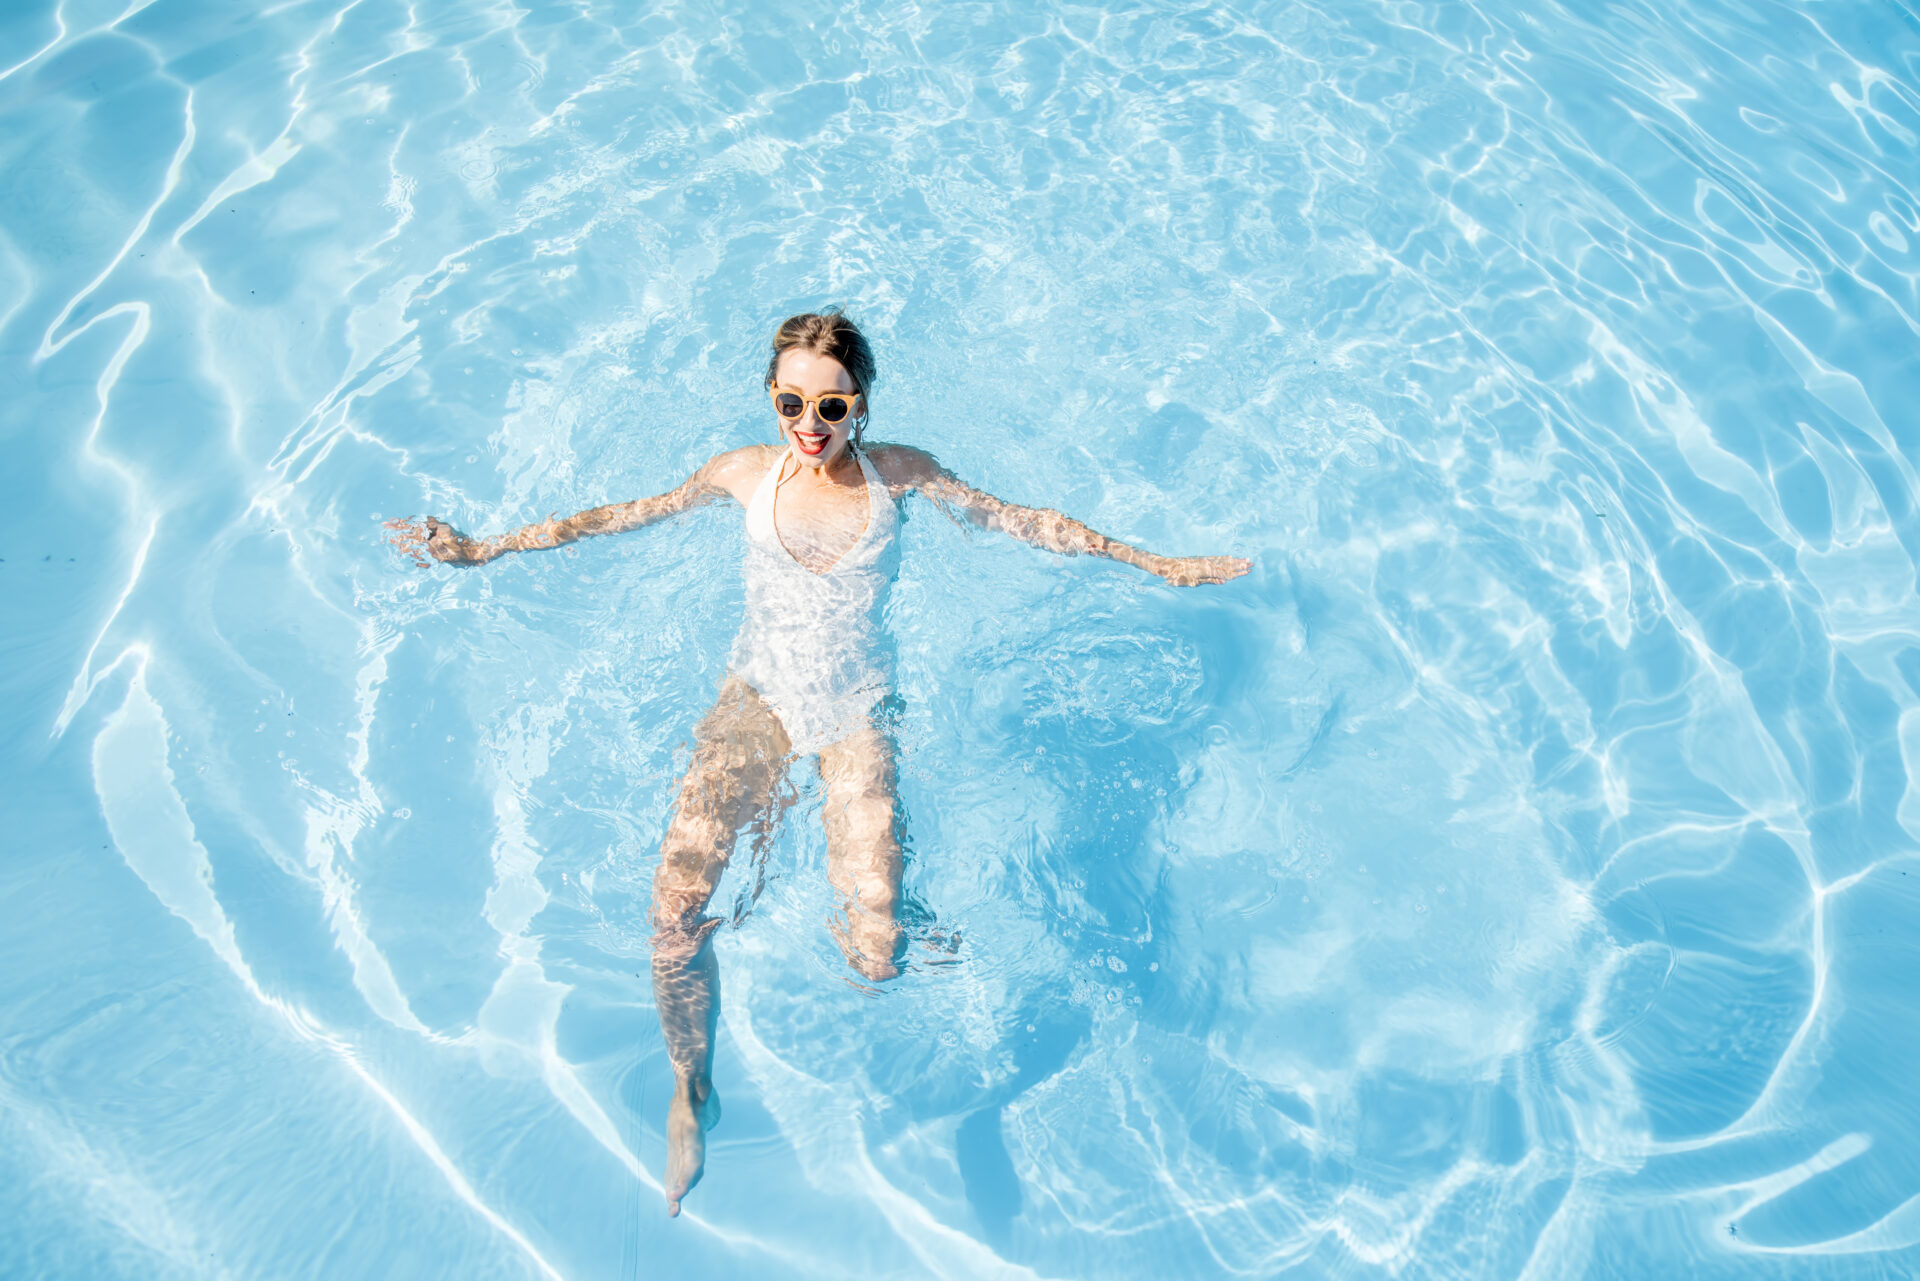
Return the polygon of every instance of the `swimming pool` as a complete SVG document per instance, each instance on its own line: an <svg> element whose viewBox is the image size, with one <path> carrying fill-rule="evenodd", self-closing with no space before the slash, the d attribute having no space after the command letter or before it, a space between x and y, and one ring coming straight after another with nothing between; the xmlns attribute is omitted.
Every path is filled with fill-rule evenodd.
<svg viewBox="0 0 1920 1281"><path fill-rule="evenodd" d="M0 412L6 427L9 848L0 990L0 1274L27 1277L1896 1277L1920 1271L1920 1107L1915 1104L1920 605L1915 602L1920 31L1899 5L927 5L22 3L0 15ZM658 1195L667 1071L646 977L651 862L693 727L722 676L742 589L707 567L740 539L718 512L472 573L414 569L380 542L381 520L431 511L479 533L673 486L710 453L770 434L758 374L781 315L840 301L878 344L874 434L928 448L969 481L1169 553L1238 551L1257 563L1239 583L1181 593L1108 562L1060 559L910 511L893 607L916 936L905 976L865 995L829 938L817 780L799 768L787 822L722 888L721 1122L685 1218L667 1222Z"/></svg>

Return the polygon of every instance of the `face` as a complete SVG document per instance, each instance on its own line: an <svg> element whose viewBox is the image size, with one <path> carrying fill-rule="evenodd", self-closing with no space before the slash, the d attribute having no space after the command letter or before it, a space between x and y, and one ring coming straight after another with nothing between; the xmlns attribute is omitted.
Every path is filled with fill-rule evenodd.
<svg viewBox="0 0 1920 1281"><path fill-rule="evenodd" d="M834 424L819 420L814 403L809 403L798 420L776 417L781 435L800 466L825 469L846 453L857 417L865 412L864 400L856 400L853 411ZM835 358L792 348L780 355L773 390L793 392L808 400L835 392L854 397L856 385L850 373Z"/></svg>

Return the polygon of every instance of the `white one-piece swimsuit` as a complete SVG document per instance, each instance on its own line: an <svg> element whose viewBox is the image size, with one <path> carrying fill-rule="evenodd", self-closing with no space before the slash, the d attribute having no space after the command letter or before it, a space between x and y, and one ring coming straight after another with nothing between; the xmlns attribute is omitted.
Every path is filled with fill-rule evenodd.
<svg viewBox="0 0 1920 1281"><path fill-rule="evenodd" d="M729 667L755 689L777 714L797 753L813 753L870 724L875 707L893 691L891 653L882 642L881 614L897 565L898 512L886 486L863 455L854 454L864 478L868 513L866 526L853 546L828 570L817 574L799 563L781 542L774 519L775 491L788 454L783 449L756 489L746 510L745 611Z"/></svg>

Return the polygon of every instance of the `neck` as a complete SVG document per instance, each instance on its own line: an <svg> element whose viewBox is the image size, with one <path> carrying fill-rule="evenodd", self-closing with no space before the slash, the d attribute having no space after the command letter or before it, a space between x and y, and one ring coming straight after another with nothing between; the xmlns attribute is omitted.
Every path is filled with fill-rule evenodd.
<svg viewBox="0 0 1920 1281"><path fill-rule="evenodd" d="M789 453L794 463L794 471L789 483L797 482L803 485L848 485L864 479L851 449L846 449L824 466L813 466L802 460L790 449Z"/></svg>

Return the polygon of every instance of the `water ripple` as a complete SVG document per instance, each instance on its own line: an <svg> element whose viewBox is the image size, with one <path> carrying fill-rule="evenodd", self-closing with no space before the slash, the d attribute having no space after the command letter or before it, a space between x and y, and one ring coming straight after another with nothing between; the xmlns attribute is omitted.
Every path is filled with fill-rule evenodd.
<svg viewBox="0 0 1920 1281"><path fill-rule="evenodd" d="M725 4L169 7L60 0L0 16L0 421L13 448L9 689L22 854L0 880L15 911L0 1052L1 1183L27 1208L0 1237L5 1270L44 1276L355 1274L709 1275L1886 1276L1920 1259L1920 1122L1906 1088L1920 832L1920 551L1912 347L1920 325L1920 40L1901 10L1718 0L1690 7L1454 4L847 7L777 14ZM1171 552L1236 548L1260 567L1235 589L1175 598L1101 563L1058 563L917 513L895 602L914 935L908 973L876 999L848 984L829 935L818 781L796 774L786 823L726 890L723 1123L686 1222L654 1220L666 1068L644 977L650 859L739 610L738 531L711 516L474 574L415 572L377 542L380 519L427 510L484 531L671 486L714 450L762 438L758 354L780 314L848 301L881 346L880 432L929 448L977 484Z"/></svg>

